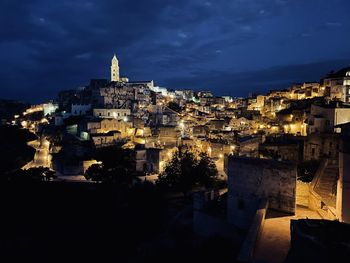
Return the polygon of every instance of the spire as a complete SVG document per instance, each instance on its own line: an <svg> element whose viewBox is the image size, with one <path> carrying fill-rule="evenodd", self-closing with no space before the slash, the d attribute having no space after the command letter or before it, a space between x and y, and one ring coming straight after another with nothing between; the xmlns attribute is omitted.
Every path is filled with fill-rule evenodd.
<svg viewBox="0 0 350 263"><path fill-rule="evenodd" d="M114 62L118 62L118 60L115 53L114 54L114 55L112 59L112 64Z"/></svg>

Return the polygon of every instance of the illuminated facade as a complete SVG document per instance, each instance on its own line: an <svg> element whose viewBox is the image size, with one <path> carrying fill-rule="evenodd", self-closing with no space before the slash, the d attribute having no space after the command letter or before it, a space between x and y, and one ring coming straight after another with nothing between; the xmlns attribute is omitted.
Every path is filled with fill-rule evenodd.
<svg viewBox="0 0 350 263"><path fill-rule="evenodd" d="M119 75L119 65L118 60L115 54L112 59L111 68L111 81L116 82L118 82L120 80Z"/></svg>

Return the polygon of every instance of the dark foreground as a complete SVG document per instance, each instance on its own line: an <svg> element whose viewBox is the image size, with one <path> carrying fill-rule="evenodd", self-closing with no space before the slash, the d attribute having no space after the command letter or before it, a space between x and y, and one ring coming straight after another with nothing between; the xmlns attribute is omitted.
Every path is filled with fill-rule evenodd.
<svg viewBox="0 0 350 263"><path fill-rule="evenodd" d="M2 262L11 262L15 261L28 262L64 262L74 260L99 260L96 262L165 262L194 261L211 262L219 260L221 262L234 262L235 254L234 246L227 240L215 237L200 241L193 236L191 223L174 223L173 218L178 214L190 207L191 200L168 201L151 185L145 184L137 186L131 189L121 189L112 185L81 183L47 182L29 182L23 183L13 182L0 184L1 229L0 244L0 257L7 260ZM191 222L191 209L186 214Z"/></svg>

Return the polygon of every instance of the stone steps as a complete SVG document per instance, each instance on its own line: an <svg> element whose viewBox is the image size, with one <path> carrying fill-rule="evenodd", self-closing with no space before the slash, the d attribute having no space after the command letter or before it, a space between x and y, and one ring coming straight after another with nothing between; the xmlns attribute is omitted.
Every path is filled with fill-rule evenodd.
<svg viewBox="0 0 350 263"><path fill-rule="evenodd" d="M335 207L336 199L335 195L333 195L334 188L336 185L338 178L338 172L339 174L338 165L334 162L336 161L330 161L329 160L330 164L327 164L316 185L314 189L321 197L323 202L327 205L331 207Z"/></svg>

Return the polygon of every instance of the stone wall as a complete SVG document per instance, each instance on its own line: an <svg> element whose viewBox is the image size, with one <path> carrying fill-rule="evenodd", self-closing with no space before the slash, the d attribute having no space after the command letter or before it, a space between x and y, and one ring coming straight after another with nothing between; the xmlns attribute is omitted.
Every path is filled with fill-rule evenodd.
<svg viewBox="0 0 350 263"><path fill-rule="evenodd" d="M296 204L299 205L307 207L309 206L309 202L310 196L309 198L310 192L310 183L307 183L297 180L296 189Z"/></svg>
<svg viewBox="0 0 350 263"><path fill-rule="evenodd" d="M261 200L259 209L256 212L253 222L250 227L246 237L243 243L239 254L237 258L239 262L252 262L253 260L254 253L258 239L259 239L264 226L266 213L268 205L268 203L266 199L262 200Z"/></svg>
<svg viewBox="0 0 350 263"><path fill-rule="evenodd" d="M287 162L281 162L273 160L240 157L234 156L229 156L224 160L228 163L225 165L228 178L228 221L241 228L248 228L253 219L261 199L267 199L269 203L269 207L276 210L293 214L295 213L296 197L296 174L297 176L296 166Z"/></svg>

